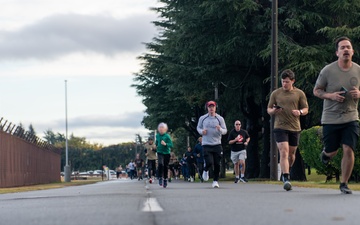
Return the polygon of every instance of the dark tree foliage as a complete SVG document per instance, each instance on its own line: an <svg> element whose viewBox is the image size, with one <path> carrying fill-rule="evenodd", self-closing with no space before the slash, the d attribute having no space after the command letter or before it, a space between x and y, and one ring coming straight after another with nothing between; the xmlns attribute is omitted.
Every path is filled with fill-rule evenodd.
<svg viewBox="0 0 360 225"><path fill-rule="evenodd" d="M269 177L269 117L266 112L267 102L270 90L268 79L270 74L271 36L271 2L267 0L159 0L164 6L152 9L161 16L154 23L159 29L159 35L150 43L146 44L148 52L139 58L144 61L142 70L135 74L134 85L139 95L143 97L143 102L147 108L143 123L147 128L154 129L159 121L167 121L172 131L182 127L188 131L195 139L198 135L196 129L197 119L205 112L204 105L207 100L214 99L214 88L219 87L219 111L225 118L230 130L235 119L241 119L251 134L252 140L248 148L248 177ZM311 112L302 122L304 129L320 123L321 101L312 95L312 89L317 76L322 67L335 59L333 40L338 36L347 35L357 43L360 31L358 25L360 2L355 0L336 0L332 1L318 0L279 0L279 70L287 68L294 70L297 76L296 86L304 90L308 96ZM226 146L225 136L223 146ZM301 168L295 171L305 171ZM301 167L302 163L297 164Z"/></svg>

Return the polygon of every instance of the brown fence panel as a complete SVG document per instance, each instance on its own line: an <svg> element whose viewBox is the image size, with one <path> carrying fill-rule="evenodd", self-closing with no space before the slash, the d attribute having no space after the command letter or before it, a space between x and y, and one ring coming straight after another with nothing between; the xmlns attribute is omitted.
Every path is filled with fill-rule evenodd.
<svg viewBox="0 0 360 225"><path fill-rule="evenodd" d="M59 150L44 148L39 146L0 130L0 188L9 187L24 186L29 185L42 184L61 181L60 175L61 165L61 156Z"/></svg>

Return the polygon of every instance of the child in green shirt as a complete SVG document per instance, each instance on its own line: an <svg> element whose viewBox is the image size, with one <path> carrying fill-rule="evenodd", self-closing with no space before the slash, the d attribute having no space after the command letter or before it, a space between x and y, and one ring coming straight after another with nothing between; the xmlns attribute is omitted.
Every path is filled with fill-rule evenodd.
<svg viewBox="0 0 360 225"><path fill-rule="evenodd" d="M168 173L170 157L170 152L173 145L170 135L167 133L168 129L168 127L166 123L160 123L158 126L158 132L156 136L156 141L155 143L157 148L158 160L158 167L159 185L165 188L167 187L168 181Z"/></svg>

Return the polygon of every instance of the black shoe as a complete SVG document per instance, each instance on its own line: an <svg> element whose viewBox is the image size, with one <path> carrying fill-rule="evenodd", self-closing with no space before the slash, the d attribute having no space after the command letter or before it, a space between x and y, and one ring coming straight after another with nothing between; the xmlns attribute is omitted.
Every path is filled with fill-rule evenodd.
<svg viewBox="0 0 360 225"><path fill-rule="evenodd" d="M349 189L347 184L340 184L340 189L341 193L346 194L352 194L352 193L351 189Z"/></svg>
<svg viewBox="0 0 360 225"><path fill-rule="evenodd" d="M322 151L320 155L320 160L321 158L322 163L326 165L329 164L329 163L331 159L330 157L326 156L324 151Z"/></svg>
<svg viewBox="0 0 360 225"><path fill-rule="evenodd" d="M245 177L241 177L240 180L241 182L246 183L248 182L246 178Z"/></svg>
<svg viewBox="0 0 360 225"><path fill-rule="evenodd" d="M163 181L163 188L166 188L168 185L168 181L169 180L165 179Z"/></svg>
<svg viewBox="0 0 360 225"><path fill-rule="evenodd" d="M283 188L287 191L288 191L292 190L292 186L290 182L290 180L289 182L288 180L284 182L284 184Z"/></svg>
<svg viewBox="0 0 360 225"><path fill-rule="evenodd" d="M234 184L235 183L236 185L239 181L239 178L235 178Z"/></svg>

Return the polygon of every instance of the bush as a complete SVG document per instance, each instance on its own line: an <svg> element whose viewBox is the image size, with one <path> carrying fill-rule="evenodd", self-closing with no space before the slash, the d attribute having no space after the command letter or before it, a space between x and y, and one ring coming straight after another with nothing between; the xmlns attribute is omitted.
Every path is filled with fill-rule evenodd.
<svg viewBox="0 0 360 225"><path fill-rule="evenodd" d="M323 148L322 137L322 127L316 126L309 129L302 131L301 135L299 148L305 162L309 166L316 169L318 174L322 174L327 176L327 180L335 176L338 182L339 175L341 174L341 169L342 149L340 149L338 155L333 159L331 161L327 166L323 164L320 160L320 154ZM358 150L360 150L360 143L358 143L357 148L355 152L355 165L353 173L355 179L358 180L357 178L360 171L360 161L359 154Z"/></svg>

